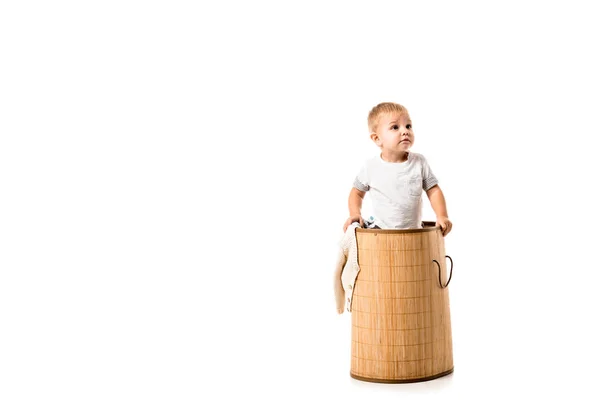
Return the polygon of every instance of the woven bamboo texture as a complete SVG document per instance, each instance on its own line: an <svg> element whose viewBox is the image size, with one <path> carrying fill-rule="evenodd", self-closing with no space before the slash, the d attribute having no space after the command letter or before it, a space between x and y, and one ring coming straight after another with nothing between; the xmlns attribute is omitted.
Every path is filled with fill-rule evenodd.
<svg viewBox="0 0 600 400"><path fill-rule="evenodd" d="M377 382L411 382L433 379L453 371L452 339L448 289L440 287L440 278L444 286L448 280L448 270L446 263L444 241L440 228L430 227L416 230L396 230L356 229L356 235L360 270L355 283L352 300L351 376L358 379ZM441 276L437 265L433 260L437 260L441 268Z"/></svg>

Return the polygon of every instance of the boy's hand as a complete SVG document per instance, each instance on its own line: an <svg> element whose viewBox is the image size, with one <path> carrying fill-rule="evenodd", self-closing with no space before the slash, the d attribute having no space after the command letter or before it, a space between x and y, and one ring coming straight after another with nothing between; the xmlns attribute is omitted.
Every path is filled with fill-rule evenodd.
<svg viewBox="0 0 600 400"><path fill-rule="evenodd" d="M450 220L446 217L438 217L436 221L436 226L440 226L442 229L442 233L444 237L450 232L452 228L452 224Z"/></svg>
<svg viewBox="0 0 600 400"><path fill-rule="evenodd" d="M349 226L354 222L359 222L360 226L363 227L364 225L364 221L361 216L350 216L346 221L343 227L344 234Z"/></svg>

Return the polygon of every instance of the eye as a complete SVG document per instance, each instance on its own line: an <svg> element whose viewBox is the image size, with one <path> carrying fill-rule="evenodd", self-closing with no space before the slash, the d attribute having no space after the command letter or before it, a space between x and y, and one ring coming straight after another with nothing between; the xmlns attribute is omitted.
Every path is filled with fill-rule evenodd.
<svg viewBox="0 0 600 400"><path fill-rule="evenodd" d="M407 129L411 129L412 127L412 125L411 124L407 124L406 127Z"/></svg>
<svg viewBox="0 0 600 400"><path fill-rule="evenodd" d="M392 128L394 130L398 130L399 128L399 126L397 125L393 125Z"/></svg>

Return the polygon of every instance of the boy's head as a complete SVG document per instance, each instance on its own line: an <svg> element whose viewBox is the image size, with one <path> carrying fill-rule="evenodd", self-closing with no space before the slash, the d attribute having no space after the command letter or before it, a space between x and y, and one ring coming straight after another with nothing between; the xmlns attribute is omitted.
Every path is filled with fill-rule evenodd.
<svg viewBox="0 0 600 400"><path fill-rule="evenodd" d="M379 125L380 119L382 115L394 113L395 114L406 114L408 117L408 110L403 106L399 104L390 102L385 102L377 105L369 112L368 119L368 127L370 133L374 133Z"/></svg>
<svg viewBox="0 0 600 400"><path fill-rule="evenodd" d="M368 116L368 125L371 139L386 153L404 154L414 144L414 134L412 130L412 123L407 109L402 105L395 103L385 102L387 103L380 103L371 110Z"/></svg>

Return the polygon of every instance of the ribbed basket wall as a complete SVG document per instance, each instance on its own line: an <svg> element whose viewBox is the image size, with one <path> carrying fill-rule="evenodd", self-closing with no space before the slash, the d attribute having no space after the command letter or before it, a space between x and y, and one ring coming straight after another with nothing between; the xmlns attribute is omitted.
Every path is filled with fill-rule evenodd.
<svg viewBox="0 0 600 400"><path fill-rule="evenodd" d="M448 289L444 287L449 281L443 237L440 228L430 226L422 229L402 230L356 229L356 235L360 270L355 283L352 300L352 323L351 376L357 379L375 382L397 383L422 381L436 378L451 373L453 369L452 339Z"/></svg>

